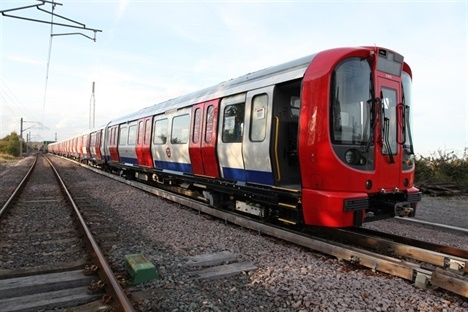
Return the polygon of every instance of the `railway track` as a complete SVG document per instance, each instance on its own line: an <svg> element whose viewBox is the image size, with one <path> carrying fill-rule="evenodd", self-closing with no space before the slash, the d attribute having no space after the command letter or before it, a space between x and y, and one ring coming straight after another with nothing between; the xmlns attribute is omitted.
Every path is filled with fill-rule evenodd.
<svg viewBox="0 0 468 312"><path fill-rule="evenodd" d="M86 201L82 198L73 198L51 162L44 156L37 156L35 161L24 178L0 210L0 311L33 311L82 306L93 302L95 309L121 311L133 311L131 304L106 261L82 214L82 210L90 219L91 212L84 207L79 209L76 203ZM33 218L33 222L26 222Z"/></svg>
<svg viewBox="0 0 468 312"><path fill-rule="evenodd" d="M395 221L396 220L403 223L416 224L427 228L446 232L450 232L462 235L468 235L468 229L454 226L451 226L443 224L430 222L416 219L410 218L395 217Z"/></svg>
<svg viewBox="0 0 468 312"><path fill-rule="evenodd" d="M374 271L378 271L402 278L411 282L417 287L426 288L441 288L468 299L468 251L445 246L426 243L375 231L358 230L359 232L329 229L310 234L262 223L255 220L235 213L214 209L196 200L172 193L134 181L130 181L120 177L85 166L89 169L145 191L170 200L234 224L268 235L342 259L354 264L369 268ZM334 240L322 238L325 234Z"/></svg>

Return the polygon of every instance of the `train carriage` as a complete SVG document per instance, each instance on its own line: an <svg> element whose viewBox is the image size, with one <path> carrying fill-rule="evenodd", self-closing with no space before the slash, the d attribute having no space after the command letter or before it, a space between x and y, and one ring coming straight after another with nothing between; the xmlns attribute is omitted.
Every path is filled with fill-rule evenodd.
<svg viewBox="0 0 468 312"><path fill-rule="evenodd" d="M421 194L414 186L414 154L411 136L411 70L398 53L380 47L360 47L332 49L233 79L212 87L151 106L108 123L103 130L105 138L102 142L107 166L122 173L127 177L161 185L165 184L189 190L216 207L238 210L242 212L291 224L304 223L308 225L336 227L358 226L367 221L395 216L413 216Z"/></svg>

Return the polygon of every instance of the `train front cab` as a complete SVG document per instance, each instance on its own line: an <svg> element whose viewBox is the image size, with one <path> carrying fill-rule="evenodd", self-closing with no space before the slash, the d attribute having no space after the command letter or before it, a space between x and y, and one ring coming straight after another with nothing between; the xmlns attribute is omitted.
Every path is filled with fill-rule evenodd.
<svg viewBox="0 0 468 312"><path fill-rule="evenodd" d="M365 221L394 216L414 216L416 204L421 198L421 194L414 186L414 165L409 112L411 105L411 72L409 66L403 62L403 57L391 51L374 47L358 49L340 49L323 52L318 54L305 74L302 96L301 123L299 148L303 185L302 195L305 224L334 227L360 226Z"/></svg>

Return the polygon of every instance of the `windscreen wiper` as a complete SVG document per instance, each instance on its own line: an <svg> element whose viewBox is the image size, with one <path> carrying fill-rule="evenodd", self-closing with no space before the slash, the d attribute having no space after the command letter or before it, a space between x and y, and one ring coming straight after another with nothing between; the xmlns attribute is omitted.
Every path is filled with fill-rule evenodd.
<svg viewBox="0 0 468 312"><path fill-rule="evenodd" d="M377 119L376 116L376 106L380 105L381 101L380 98L372 98L367 101L367 104L371 107L369 108L370 122L370 133L369 138L366 145L365 151L367 154L368 150L369 152L370 146L374 144L374 133L376 126ZM366 123L366 128L367 126L367 121Z"/></svg>
<svg viewBox="0 0 468 312"><path fill-rule="evenodd" d="M387 116L386 118L383 112L384 121L384 125L383 129L384 133L384 142L387 148L387 151L389 155L389 163L395 163L393 155L389 141L389 126L390 120Z"/></svg>

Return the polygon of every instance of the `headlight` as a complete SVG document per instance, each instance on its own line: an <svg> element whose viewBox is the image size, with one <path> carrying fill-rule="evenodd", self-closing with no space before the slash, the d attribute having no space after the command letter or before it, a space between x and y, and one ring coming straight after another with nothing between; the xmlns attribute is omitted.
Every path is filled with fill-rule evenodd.
<svg viewBox="0 0 468 312"><path fill-rule="evenodd" d="M364 165L366 164L366 160L357 149L351 149L345 152L345 159L348 164L355 165Z"/></svg>

